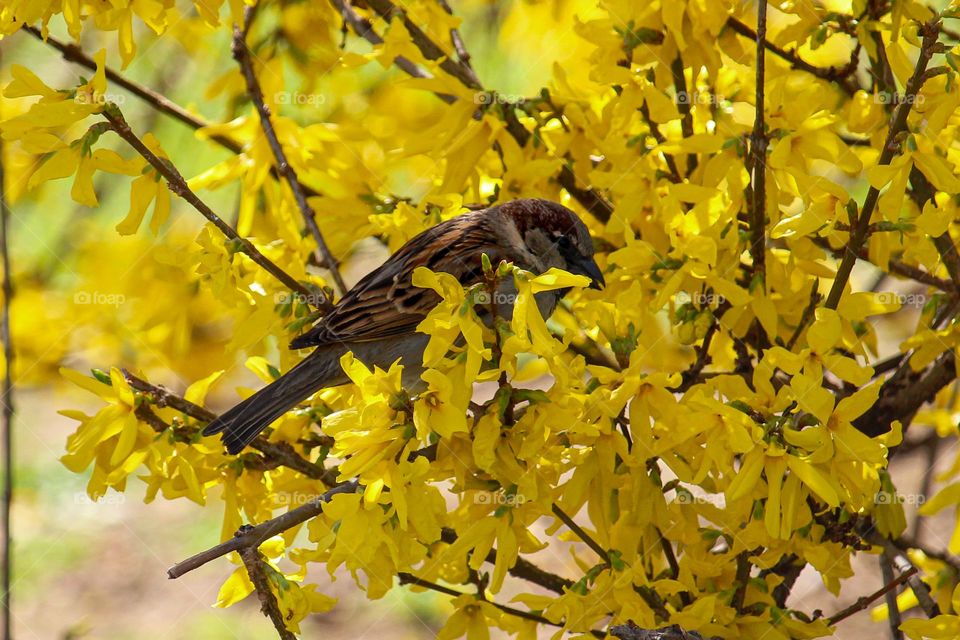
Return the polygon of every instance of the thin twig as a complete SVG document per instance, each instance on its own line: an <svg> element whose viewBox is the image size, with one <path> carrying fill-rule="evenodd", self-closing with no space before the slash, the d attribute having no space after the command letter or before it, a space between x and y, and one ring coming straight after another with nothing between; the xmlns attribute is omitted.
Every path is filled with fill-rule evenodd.
<svg viewBox="0 0 960 640"><path fill-rule="evenodd" d="M833 626L856 613L865 609L873 602L889 592L891 592L914 576L919 570L915 567L911 567L908 571L889 581L881 588L874 592L866 596L862 596L855 602L851 605L839 611L827 619L827 623L831 626Z"/></svg>
<svg viewBox="0 0 960 640"><path fill-rule="evenodd" d="M359 484L355 479L332 488L306 504L253 527L248 526L240 529L233 538L193 556L168 569L168 577L172 579L178 578L185 574L229 553L247 548L257 548L265 541L271 537L305 522L322 513L323 507L337 494L357 492Z"/></svg>
<svg viewBox="0 0 960 640"><path fill-rule="evenodd" d="M682 57L678 54L671 63L670 68L677 97L677 108L681 115L681 133L684 138L691 138L694 134L692 106L694 98L693 92L688 91L684 71L684 65ZM688 153L687 158L686 176L691 175L698 165L698 156L694 153Z"/></svg>
<svg viewBox="0 0 960 640"><path fill-rule="evenodd" d="M543 569L519 556L515 565L508 569L508 573L517 578L522 579L559 594L564 594L566 589L570 588L574 585L573 581ZM444 527L441 531L441 540L450 546L458 539L458 535L454 529ZM485 562L495 565L497 557L497 549L491 549L485 558Z"/></svg>
<svg viewBox="0 0 960 640"><path fill-rule="evenodd" d="M928 618L934 618L941 613L939 606L932 597L929 588L920 577L917 570L907 557L905 553L886 538L874 531L867 539L872 544L880 546L884 549L884 555L893 565L900 574L911 574L906 579L916 597L918 602Z"/></svg>
<svg viewBox="0 0 960 640"><path fill-rule="evenodd" d="M897 593L893 590L884 593L884 598L888 613L888 621L891 633L891 640L903 640L904 635L900 628L902 618L897 598ZM887 558L882 555L878 559L880 564L882 580L886 583L891 582L894 578L894 574L893 567Z"/></svg>
<svg viewBox="0 0 960 640"><path fill-rule="evenodd" d="M296 636L286 627L276 596L270 588L270 583L263 566L263 559L257 547L249 546L240 551L240 556L261 603L261 611L270 619L282 640L296 640Z"/></svg>
<svg viewBox="0 0 960 640"><path fill-rule="evenodd" d="M939 23L935 20L920 26L923 38L914 71L907 83L904 98L897 107L877 163L878 166L889 165L897 151L899 145L897 141L899 135L906 130L908 116L923 84L927 66L934 53L939 33ZM837 270L834 282L827 296L824 306L830 309L836 309L860 251L867 239L871 217L880 195L880 190L871 186L866 196L847 244L846 251Z"/></svg>
<svg viewBox="0 0 960 640"><path fill-rule="evenodd" d="M466 87L475 90L483 90L482 84L470 66L462 61L454 60L410 18L406 11L389 0L367 0L366 4L388 22L395 18L400 18L414 43L428 60L439 61L439 66L447 73L456 78Z"/></svg>
<svg viewBox="0 0 960 640"><path fill-rule="evenodd" d="M457 28L450 28L450 37L458 58L461 63L472 70L472 67L470 63L471 57L467 49L459 31ZM447 14L453 16L454 12L447 0L437 0L438 3Z"/></svg>
<svg viewBox="0 0 960 640"><path fill-rule="evenodd" d="M762 45L766 38L766 30L767 0L760 0L758 9L756 41L755 117L750 146L752 171L751 184L752 199L750 228L751 236L751 244L750 253L753 260L752 273L754 278L759 277L761 287L765 291L766 283L765 250L766 234L765 229L766 211L766 154L768 143L765 125L765 50Z"/></svg>
<svg viewBox="0 0 960 640"><path fill-rule="evenodd" d="M556 180L584 209L598 220L605 223L611 218L615 207L590 186L581 186L569 163L569 157L564 157L565 162ZM373 31L372 26L355 12L346 0L330 0L357 35L376 45L383 44L383 39ZM520 147L525 147L531 138L530 134L517 119L511 108L500 110L507 125L507 130ZM441 48L414 24L414 30L409 31L413 42L427 59L436 59L436 55L444 55ZM376 0L368 3L376 12L388 20L396 14L397 8L388 0ZM468 88L483 92L484 89L469 67L465 67L466 71L453 74ZM407 59L395 58L395 64L413 77L425 77L417 72L418 67L409 65ZM449 103L455 102L457 97L440 95L439 97ZM460 66L448 58L445 62ZM479 117L483 112L478 109L475 117ZM465 74L473 74L473 79L466 78ZM409 18L403 13L404 20L409 23Z"/></svg>
<svg viewBox="0 0 960 640"><path fill-rule="evenodd" d="M12 638L11 618L12 580L12 534L11 511L13 496L13 436L12 432L14 412L12 382L14 354L10 324L10 306L14 294L11 269L9 233L10 221L10 211L6 196L5 181L4 147L0 141L0 249L3 271L2 290L3 300L0 321L0 337L3 343L4 365L2 392L2 420L0 426L2 433L4 472L4 482L2 500L3 521L2 525L3 559L0 604L2 608L2 620L3 638L7 639Z"/></svg>
<svg viewBox="0 0 960 640"><path fill-rule="evenodd" d="M749 581L750 573L752 566L749 560L749 556L754 552L746 550L738 554L736 560L737 566L735 580L737 585L731 600L730 606L742 614L745 600L746 591Z"/></svg>
<svg viewBox="0 0 960 640"><path fill-rule="evenodd" d="M310 478L321 480L326 485L331 487L336 484L337 473L335 469L327 469L299 455L289 444L282 442L272 442L259 435L249 446L264 455L262 461L251 461L257 469L266 470L282 466L296 471ZM216 414L177 395L164 388L150 383L136 376L125 369L121 369L121 373L132 388L150 398L156 406L172 408L187 416L204 423L212 421ZM171 427L151 411L143 411L148 405L140 405L137 416L160 433ZM197 429L185 426L181 428L183 437L188 440L196 434ZM326 435L320 437L330 439Z"/></svg>
<svg viewBox="0 0 960 640"><path fill-rule="evenodd" d="M399 572L399 584L416 586L454 597L460 597L469 594L421 578L407 572ZM483 600L507 614L555 627L564 627L564 623L553 622L540 615L487 600ZM603 638L607 635L603 632L596 630L592 630L588 632L595 637ZM483 595L478 593L478 597Z"/></svg>
<svg viewBox="0 0 960 640"><path fill-rule="evenodd" d="M609 565L611 561L608 552L557 505L553 503L552 511L556 517L562 521L575 535L596 553L605 563Z"/></svg>
<svg viewBox="0 0 960 640"><path fill-rule="evenodd" d="M152 152L132 130L117 106L110 102L101 113L111 125L113 130L142 156L166 181L171 191L188 202L228 238L236 243L240 252L244 253L283 284L320 308L326 310L332 307L331 301L325 299L318 301L318 296L288 274L265 256L248 240L240 235L193 192L183 177L171 162L162 159Z"/></svg>
<svg viewBox="0 0 960 640"><path fill-rule="evenodd" d="M196 130L210 127L211 123L199 116L188 111L158 92L131 80L107 65L104 70L106 78L111 82L125 89L150 105L156 110L170 116ZM82 51L76 44L65 43L48 34L45 39L41 30L25 24L22 29L47 45L59 51L65 60L78 64L92 71L96 70L96 62ZM241 144L231 138L216 133L208 138L234 153L239 154L243 149Z"/></svg>
<svg viewBox="0 0 960 640"><path fill-rule="evenodd" d="M287 182L292 192L305 223L317 245L319 262L327 268L342 295L347 289L333 257L316 221L316 214L308 202L294 169L288 160L271 121L269 108L265 104L263 93L254 71L250 52L244 40L255 12L255 5L246 7L244 27L235 24L232 49L234 58L238 63L246 83L249 96L257 110L263 131L275 159L277 171Z"/></svg>
<svg viewBox="0 0 960 640"><path fill-rule="evenodd" d="M805 61L797 55L795 51L788 51L763 38L763 47L778 57L790 63L791 67L811 74L819 78L833 82L844 91L851 95L856 91L855 80L853 73L857 67L849 65L843 67L818 67ZM731 15L725 24L738 34L751 40L757 41L757 33L749 26Z"/></svg>

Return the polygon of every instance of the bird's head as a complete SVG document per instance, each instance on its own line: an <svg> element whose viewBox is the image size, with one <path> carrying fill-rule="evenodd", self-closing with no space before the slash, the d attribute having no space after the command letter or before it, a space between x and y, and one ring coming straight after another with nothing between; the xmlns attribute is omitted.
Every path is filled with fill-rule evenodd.
<svg viewBox="0 0 960 640"><path fill-rule="evenodd" d="M533 265L543 271L555 267L576 274L587 276L591 281L590 288L599 289L605 285L604 277L594 259L594 248L592 239L586 226L574 212L559 204L543 199L520 199L501 204L499 209L512 224L523 243L518 249L532 255L535 260Z"/></svg>

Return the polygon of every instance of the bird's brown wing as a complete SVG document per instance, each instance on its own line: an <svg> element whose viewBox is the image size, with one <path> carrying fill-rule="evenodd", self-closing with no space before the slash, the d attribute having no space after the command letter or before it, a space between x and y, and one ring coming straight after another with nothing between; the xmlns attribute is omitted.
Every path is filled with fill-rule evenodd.
<svg viewBox="0 0 960 640"><path fill-rule="evenodd" d="M496 242L496 236L483 212L465 214L439 224L412 238L382 265L358 282L341 300L333 310L306 333L293 340L290 345L294 349L328 344L370 341L413 333L417 326L440 301L440 297L432 290L414 287L411 282L414 269L424 266L434 271L450 273L466 286L482 280L481 254L486 253L494 264L504 257Z"/></svg>

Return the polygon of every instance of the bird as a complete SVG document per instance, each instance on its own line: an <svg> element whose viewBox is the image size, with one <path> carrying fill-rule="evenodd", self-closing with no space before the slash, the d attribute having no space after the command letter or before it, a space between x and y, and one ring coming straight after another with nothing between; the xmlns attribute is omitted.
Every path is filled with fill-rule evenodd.
<svg viewBox="0 0 960 640"><path fill-rule="evenodd" d="M594 247L589 231L577 214L561 204L544 199L524 198L465 213L442 222L411 238L380 266L355 284L327 314L306 332L290 341L290 349L314 349L288 372L211 421L202 432L205 437L220 433L229 454L238 454L271 423L321 389L345 384L349 381L340 364L340 357L349 351L366 366L386 369L399 359L404 366L401 383L406 390L417 386L422 370L422 355L430 337L416 331L418 325L442 299L435 291L412 285L413 270L423 267L453 275L465 287L484 281L482 254L486 254L493 266L504 260L538 275L554 267L590 278L590 288L601 289L605 284L603 274L594 258ZM497 315L509 320L516 291L512 278L503 279L493 301ZM541 292L534 296L543 318L549 317L566 290ZM478 307L478 314L489 325L492 321L492 309Z"/></svg>

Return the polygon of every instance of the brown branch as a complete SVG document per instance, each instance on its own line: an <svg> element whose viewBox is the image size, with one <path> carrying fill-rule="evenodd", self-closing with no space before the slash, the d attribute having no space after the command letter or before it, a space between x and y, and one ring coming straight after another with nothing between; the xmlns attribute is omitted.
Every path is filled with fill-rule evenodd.
<svg viewBox="0 0 960 640"><path fill-rule="evenodd" d="M819 278L817 278L812 285L808 304L802 313L801 318L798 324L786 345L787 350L792 351L807 325L813 320L816 307L820 300L819 287Z"/></svg>
<svg viewBox="0 0 960 640"><path fill-rule="evenodd" d="M928 618L933 618L941 613L939 606L932 597L929 588L920 577L917 570L907 557L905 553L891 542L876 531L872 531L867 540L872 544L883 548L883 555L891 562L898 573L903 574L911 573L906 580Z"/></svg>
<svg viewBox="0 0 960 640"><path fill-rule="evenodd" d="M849 64L843 67L819 67L809 63L800 58L795 51L788 51L763 38L763 46L773 54L790 63L791 67L811 74L817 77L834 83L850 96L855 92L857 88L852 78L857 66ZM750 27L731 15L725 24L738 34L751 40L758 41L757 33Z"/></svg>
<svg viewBox="0 0 960 640"><path fill-rule="evenodd" d="M11 271L10 248L10 211L5 188L6 181L3 144L0 140L0 253L2 257L2 290L3 300L0 312L0 334L3 344L4 365L2 391L2 417L0 423L4 469L3 475L4 479L2 499L2 539L3 547L0 604L2 611L2 624L3 638L12 638L11 620L12 578L12 534L11 511L13 499L13 425L14 411L12 378L15 358L10 323L10 309L13 296L13 275Z"/></svg>
<svg viewBox="0 0 960 640"><path fill-rule="evenodd" d="M639 109L642 116L649 129L650 133L660 146L666 141L666 138L659 128L658 124L652 120L648 105L644 102ZM675 159L671 153L659 152L663 157L666 164L670 172L668 179L675 183L683 182Z"/></svg>
<svg viewBox="0 0 960 640"><path fill-rule="evenodd" d="M336 261L333 257L316 221L316 214L308 202L294 169L290 164L280 143L270 117L270 111L265 103L261 87L254 71L250 52L244 39L255 13L255 6L247 6L244 13L245 21L243 28L235 24L232 48L233 56L238 63L246 83L248 94L258 113L262 128L275 159L277 172L286 180L292 192L305 223L316 243L319 254L318 261L325 265L329 271L341 294L346 292L347 288L339 272Z"/></svg>
<svg viewBox="0 0 960 640"><path fill-rule="evenodd" d="M283 284L303 297L305 301L316 302L321 309L329 310L332 306L329 300L317 301L317 296L302 284L293 278L265 256L247 239L242 237L192 191L183 177L171 162L160 158L150 150L132 131L116 104L108 103L102 113L114 131L132 147L165 179L170 190L190 204L228 238L236 243L240 252L244 253Z"/></svg>
<svg viewBox="0 0 960 640"><path fill-rule="evenodd" d="M389 0L367 0L366 4L389 23L395 17L400 18L414 43L425 57L432 61L440 61L439 66L447 73L456 78L467 88L482 91L483 86L471 67L463 62L455 60L447 55L445 51L430 38L409 16L405 10L399 7Z"/></svg>
<svg viewBox="0 0 960 640"><path fill-rule="evenodd" d="M337 472L333 469L327 469L299 455L287 442L272 442L259 435L249 446L264 455L259 464L249 464L261 470L267 470L282 466L291 469L311 478L321 480L327 487L336 485ZM216 414L179 396L160 386L151 384L124 369L120 369L125 379L132 388L150 398L156 406L172 408L187 416L204 423L212 421ZM159 433L171 427L143 404L137 410L137 416ZM197 429L190 427L181 427L183 438L188 441L195 436Z"/></svg>
<svg viewBox="0 0 960 640"><path fill-rule="evenodd" d="M296 636L287 628L276 597L270 587L270 583L263 566L263 559L257 547L249 546L240 551L240 556L261 603L261 611L270 619L282 640L296 640Z"/></svg>
<svg viewBox="0 0 960 640"><path fill-rule="evenodd" d="M562 595L565 591L575 585L573 581L543 569L519 556L516 564L508 570L508 574ZM454 529L444 527L441 531L441 540L447 544L453 544L458 539L458 535ZM496 564L497 550L492 548L485 558L485 563Z"/></svg>
<svg viewBox="0 0 960 640"><path fill-rule="evenodd" d="M918 570L916 567L910 567L907 571L886 583L883 587L872 593L866 596L862 596L855 602L851 605L839 611L827 619L827 623L831 626L833 626L856 613L865 609L873 602L889 592L891 592L917 574Z"/></svg>
<svg viewBox="0 0 960 640"><path fill-rule="evenodd" d="M107 65L104 70L106 78L111 82L125 89L153 107L158 111L167 115L196 130L208 127L212 125L200 116L193 114L156 91L130 80ZM84 53L80 47L71 43L65 43L49 35L45 39L40 29L24 24L23 30L60 52L64 60L80 65L92 71L96 70L96 62ZM234 140L216 133L208 138L234 153L242 153L242 145Z"/></svg>
<svg viewBox="0 0 960 640"><path fill-rule="evenodd" d="M955 356L953 351L948 351L940 356L930 367L921 371L914 371L909 363L909 359L904 359L894 374L883 383L879 395L879 399L869 410L854 421L854 426L863 433L872 437L887 432L893 422L898 420L902 423L904 432L921 406L933 400L937 393L956 378Z"/></svg>
<svg viewBox="0 0 960 640"><path fill-rule="evenodd" d="M336 486L304 505L255 526L245 526L238 530L233 538L193 556L175 565L168 570L168 578L175 579L226 554L248 548L257 548L265 541L271 537L305 522L322 513L323 508L336 494L357 492L359 484L355 479Z"/></svg>
<svg viewBox="0 0 960 640"><path fill-rule="evenodd" d="M752 567L748 557L754 553L748 549L738 554L736 560L737 565L735 579L737 585L729 605L742 615L743 611L746 591L749 582L750 572Z"/></svg>
<svg viewBox="0 0 960 640"><path fill-rule="evenodd" d="M766 30L767 0L760 0L758 10L756 41L757 42L755 88L755 119L751 137L750 153L752 174L751 179L752 201L750 223L751 244L750 253L753 260L752 275L759 278L764 291L766 286L765 247L766 238L765 227L766 213L766 153L769 142L766 134L764 110L765 106L765 51L762 45L766 40Z"/></svg>
<svg viewBox="0 0 960 640"><path fill-rule="evenodd" d="M897 594L893 589L884 593L884 598L888 613L888 621L891 633L892 640L903 640L904 634L900 629L901 621L901 614L897 599ZM887 558L882 555L878 559L880 565L882 580L886 585L894 580L894 574L893 567Z"/></svg>
<svg viewBox="0 0 960 640"><path fill-rule="evenodd" d="M449 35L460 62L469 69L473 70L470 62L471 56L466 48L465 44L458 29L452 28ZM438 4L449 15L453 17L454 13L447 0L437 0Z"/></svg>
<svg viewBox="0 0 960 640"><path fill-rule="evenodd" d="M398 576L400 585L412 585L442 593L454 597L460 597L469 594L421 578L407 572L400 572ZM551 621L544 617L535 613L518 609L505 605L483 599L483 594L476 594L479 598L507 614L551 626L563 628L565 624ZM596 630L592 630L588 632L595 637L603 638L607 635L603 632Z"/></svg>
<svg viewBox="0 0 960 640"><path fill-rule="evenodd" d="M942 562L950 567L955 572L960 576L960 557L955 556L947 551L941 551L930 548L922 544L916 539L905 536L901 536L898 540L893 541L896 546L902 550L915 549L921 551L924 555ZM935 433L935 438L939 440Z"/></svg>
<svg viewBox="0 0 960 640"><path fill-rule="evenodd" d="M605 564L610 565L611 560L608 552L557 505L553 503L552 508L553 514L562 522L582 541L596 553L602 559Z"/></svg>
<svg viewBox="0 0 960 640"><path fill-rule="evenodd" d="M927 66L934 53L939 33L939 23L935 20L920 26L923 39L914 71L905 88L905 97L898 105L878 160L878 166L889 165L898 149L898 137L907 127L907 119L922 85ZM871 216L880 196L880 190L871 186L851 232L846 251L837 270L835 279L826 299L825 308L836 309L843 294L844 289L860 251L867 239Z"/></svg>
<svg viewBox="0 0 960 640"><path fill-rule="evenodd" d="M384 39L377 34L368 20L359 15L348 0L330 0L341 16L346 24L359 36L375 46L383 45ZM396 56L393 61L396 66L413 78L432 78L432 75L404 56ZM439 98L448 104L456 101L457 97L447 94L435 93Z"/></svg>
<svg viewBox="0 0 960 640"><path fill-rule="evenodd" d="M694 97L692 93L688 91L684 72L684 65L682 57L678 54L671 63L670 68L677 97L677 108L681 115L681 133L684 138L691 138L694 134L692 104ZM694 153L688 153L687 158L686 176L691 175L698 165L698 156Z"/></svg>
<svg viewBox="0 0 960 640"><path fill-rule="evenodd" d="M615 208L605 198L589 186L581 187L571 167L565 163L556 179L558 184L562 187L589 213L602 222L608 222ZM372 26L355 12L346 0L330 0L357 35L376 45L382 44L383 39L373 31ZM517 119L511 107L501 110L507 126L507 130L521 147L525 147L531 138L530 134ZM413 41L427 59L435 59L435 55L445 55L439 47L421 30L414 25L415 30L409 30ZM375 0L368 3L377 13L389 20L397 9L390 0ZM453 74L468 88L484 92L483 86L467 66L467 71ZM413 77L424 77L408 64L403 64L404 59L396 58L395 64ZM438 95L446 102L451 103L457 100L452 96ZM448 57L441 66L448 64L459 66ZM474 76L472 80L462 76L468 73ZM405 25L410 19L403 13ZM483 112L478 109L477 117ZM569 163L569 157L564 158Z"/></svg>

